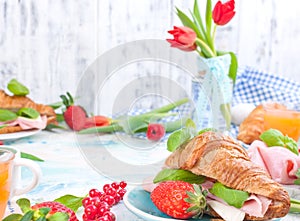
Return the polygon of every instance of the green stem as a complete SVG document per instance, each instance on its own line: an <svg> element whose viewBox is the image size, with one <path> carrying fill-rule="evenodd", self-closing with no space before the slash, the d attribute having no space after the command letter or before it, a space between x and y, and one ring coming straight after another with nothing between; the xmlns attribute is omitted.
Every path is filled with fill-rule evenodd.
<svg viewBox="0 0 300 221"><path fill-rule="evenodd" d="M196 50L200 56L204 57L204 55L201 50L197 49Z"/></svg>
<svg viewBox="0 0 300 221"><path fill-rule="evenodd" d="M120 125L116 124L114 124L107 126L93 127L85 129L82 130L77 133L82 134L100 133L111 133L119 131L123 131L123 129Z"/></svg>
<svg viewBox="0 0 300 221"><path fill-rule="evenodd" d="M207 52L209 57L215 57L216 55L211 49L205 42L198 38L196 38L196 43L202 48L200 49L204 49L201 51L205 51Z"/></svg>
<svg viewBox="0 0 300 221"><path fill-rule="evenodd" d="M289 212L296 213L300 213L300 200L298 200L291 198L290 200L291 204Z"/></svg>
<svg viewBox="0 0 300 221"><path fill-rule="evenodd" d="M215 38L217 25L215 24L213 28L212 38L212 42L211 46L212 44L212 49L215 54L216 54L216 51L214 46L215 42Z"/></svg>
<svg viewBox="0 0 300 221"><path fill-rule="evenodd" d="M188 98L184 98L175 102L164 106L153 110L144 114L145 115L151 113L162 113L167 112L179 106L188 102L189 102L189 99Z"/></svg>

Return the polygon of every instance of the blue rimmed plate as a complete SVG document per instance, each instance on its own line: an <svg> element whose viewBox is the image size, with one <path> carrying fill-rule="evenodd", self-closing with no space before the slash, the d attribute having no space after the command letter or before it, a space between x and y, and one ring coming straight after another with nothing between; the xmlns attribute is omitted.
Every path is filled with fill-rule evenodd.
<svg viewBox="0 0 300 221"><path fill-rule="evenodd" d="M142 187L135 187L127 192L124 196L123 201L125 205L128 209L129 210L139 217L146 221L185 221L187 220L183 220L175 219L170 217L158 210L154 204L152 202L150 197L150 193L145 191ZM200 219L197 220L201 221L211 221L213 218L207 215L205 215ZM272 219L272 221L289 220L287 216L283 219ZM195 219L189 219L189 221L198 221ZM294 218L290 220L296 220Z"/></svg>
<svg viewBox="0 0 300 221"><path fill-rule="evenodd" d="M152 202L150 197L150 193L142 189L142 187L136 187L126 193L123 199L123 201L126 207L132 212L139 217L147 221L179 221L179 219L174 219L170 217L158 210L154 204ZM200 221L210 221L210 218L207 216L203 216ZM197 221L194 219L188 219L191 221Z"/></svg>

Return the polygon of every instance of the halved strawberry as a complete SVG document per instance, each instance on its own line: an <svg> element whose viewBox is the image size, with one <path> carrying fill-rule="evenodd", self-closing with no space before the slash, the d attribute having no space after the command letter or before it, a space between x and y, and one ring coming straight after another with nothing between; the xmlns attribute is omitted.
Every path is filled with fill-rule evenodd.
<svg viewBox="0 0 300 221"><path fill-rule="evenodd" d="M205 192L202 192L201 186L195 184L191 184L183 181L166 181L159 184L151 193L151 199L158 209L164 213L174 218L183 219L202 217L203 213L206 208L206 203Z"/></svg>
<svg viewBox="0 0 300 221"><path fill-rule="evenodd" d="M70 216L69 217L68 221L78 221L78 220L74 212L70 209L64 205L58 202L48 201L50 202L44 202L36 204L31 207L32 210L38 210L42 208L47 208L51 209L48 214L48 216L50 216L58 212L66 213Z"/></svg>
<svg viewBox="0 0 300 221"><path fill-rule="evenodd" d="M31 206L29 200L25 198L22 198L17 200L17 204L18 204L23 214L16 213L12 214L11 214L3 219L3 221L58 221L78 221L78 220L74 212L70 209L64 205L58 202L54 202L52 201L35 204L34 206Z"/></svg>

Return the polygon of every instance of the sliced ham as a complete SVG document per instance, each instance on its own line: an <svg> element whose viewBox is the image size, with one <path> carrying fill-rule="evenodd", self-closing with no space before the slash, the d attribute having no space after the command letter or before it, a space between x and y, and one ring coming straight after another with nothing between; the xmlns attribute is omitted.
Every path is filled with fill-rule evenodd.
<svg viewBox="0 0 300 221"><path fill-rule="evenodd" d="M293 184L296 178L295 174L297 170L300 166L300 157L296 155L287 149L282 147L268 147L261 141L254 141L250 146L248 152L251 160L255 163L259 165L266 170L275 181L282 184Z"/></svg>
<svg viewBox="0 0 300 221"><path fill-rule="evenodd" d="M39 117L35 119L31 119L22 117L18 117L17 119L18 123L22 129L26 130L35 128L36 129L44 129L47 125L47 116L44 116L40 117L39 115Z"/></svg>
<svg viewBox="0 0 300 221"><path fill-rule="evenodd" d="M247 214L251 216L258 217L264 217L265 214L268 209L269 205L271 204L272 200L267 198L263 196L259 196L254 194L251 194L240 209L234 207L229 205L222 199L208 192L207 199L208 202L217 202L222 205L228 209L225 210L231 210L232 213L235 212L237 217L239 217L241 213ZM226 220L220 213L218 213L222 218Z"/></svg>
<svg viewBox="0 0 300 221"><path fill-rule="evenodd" d="M44 129L47 125L47 116L43 115L45 116L39 116L39 117L35 119L31 119L23 117L18 117L16 120L7 122L0 122L0 125L4 125L13 126L19 125L23 130L34 129Z"/></svg>
<svg viewBox="0 0 300 221"><path fill-rule="evenodd" d="M259 217L263 217L272 201L272 200L262 196L259 196L252 194L250 196L245 202L241 209L244 212L252 216Z"/></svg>

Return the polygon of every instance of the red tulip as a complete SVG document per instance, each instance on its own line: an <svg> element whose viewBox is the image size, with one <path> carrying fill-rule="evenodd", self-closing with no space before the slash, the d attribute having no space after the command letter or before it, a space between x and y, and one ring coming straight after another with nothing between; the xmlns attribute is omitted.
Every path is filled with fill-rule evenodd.
<svg viewBox="0 0 300 221"><path fill-rule="evenodd" d="M233 17L235 14L235 10L234 12L235 6L235 2L234 0L230 0L224 3L223 3L220 1L217 2L213 10L212 15L213 19L215 24L220 25L224 25L228 23Z"/></svg>
<svg viewBox="0 0 300 221"><path fill-rule="evenodd" d="M196 49L197 47L196 43L195 43L197 36L195 32L190 28L186 27L178 27L174 26L174 30L171 30L167 32L171 34L172 34L174 38L175 39L167 39L167 40L171 45L171 47L175 47L184 51L192 51Z"/></svg>

